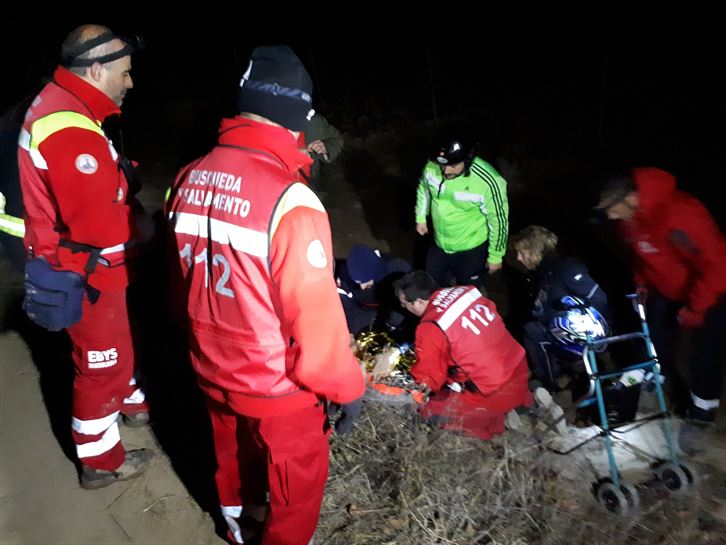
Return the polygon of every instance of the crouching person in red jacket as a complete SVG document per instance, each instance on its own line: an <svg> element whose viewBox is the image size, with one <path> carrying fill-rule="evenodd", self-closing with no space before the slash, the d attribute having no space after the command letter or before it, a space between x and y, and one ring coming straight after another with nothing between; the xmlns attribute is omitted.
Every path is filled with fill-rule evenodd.
<svg viewBox="0 0 726 545"><path fill-rule="evenodd" d="M416 363L411 370L414 379L430 388L432 392L430 400L421 410L422 416L451 430L483 439L489 439L504 432L506 414L518 407L532 404L532 396L528 389L528 369L524 350L508 332L492 301L485 298L475 286L458 286L440 289L431 276L423 271L413 271L394 283L394 290L402 306L421 319L416 331Z"/></svg>
<svg viewBox="0 0 726 545"><path fill-rule="evenodd" d="M263 523L261 541L266 545L308 545L317 525L328 469L329 434L325 400L343 408L336 425L337 432L348 432L360 410L365 386L362 372L350 349L346 322L333 275L334 258L328 217L319 199L299 178L298 170L309 166L311 159L297 148L297 138L312 115L312 81L294 52L285 46L256 47L240 86L238 106L241 115L221 122L218 144L211 152L184 168L174 185L168 211L185 292L191 360L206 397L212 424L217 462L216 483L230 543L244 543L254 518Z"/></svg>

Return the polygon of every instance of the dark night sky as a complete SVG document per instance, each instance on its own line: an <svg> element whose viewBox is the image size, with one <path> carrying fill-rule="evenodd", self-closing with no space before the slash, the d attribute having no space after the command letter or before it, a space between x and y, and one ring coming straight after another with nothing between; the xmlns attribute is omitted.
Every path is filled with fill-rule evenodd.
<svg viewBox="0 0 726 545"><path fill-rule="evenodd" d="M212 142L219 115L232 113L234 91L254 45L285 42L295 49L314 77L316 106L349 134L361 135L374 128L421 125L432 122L432 96L440 118L468 118L478 123L483 141L502 150L521 149L523 154L578 153L591 145L621 161L659 163L689 177L721 181L726 161L724 126L726 119L723 40L703 28L674 32L652 26L626 29L564 25L565 33L548 24L507 28L511 19L501 19L500 25L482 24L481 32L452 31L452 25L353 25L349 16L344 24L290 31L294 16L285 27L272 30L273 23L250 25L243 13L223 21L194 21L189 16L179 24L147 22L143 19L96 17L119 33L143 34L148 48L133 59L135 87L124 105L125 134L149 137L134 150L146 160L173 155L175 145L186 160ZM2 110L36 90L42 77L51 74L61 41L70 29L93 18L65 16L37 24L31 39L19 40L12 32L2 35L6 76L0 97ZM4 20L3 27L22 30L24 21ZM170 142L170 135L185 135L182 143ZM455 39L453 35L469 35L467 42Z"/></svg>

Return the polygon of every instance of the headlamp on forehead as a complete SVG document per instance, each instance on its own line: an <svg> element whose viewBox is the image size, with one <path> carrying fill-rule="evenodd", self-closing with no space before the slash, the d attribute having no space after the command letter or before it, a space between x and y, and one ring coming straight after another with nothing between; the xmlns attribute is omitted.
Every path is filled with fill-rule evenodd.
<svg viewBox="0 0 726 545"><path fill-rule="evenodd" d="M106 32L96 37L81 44L76 48L67 52L61 57L61 65L67 68L90 66L96 63L104 64L132 54L144 48L144 39L140 36L133 36L129 37L121 36L111 32ZM97 57L85 58L79 58L80 56L98 46L116 39L121 41L125 44L121 49L115 52Z"/></svg>

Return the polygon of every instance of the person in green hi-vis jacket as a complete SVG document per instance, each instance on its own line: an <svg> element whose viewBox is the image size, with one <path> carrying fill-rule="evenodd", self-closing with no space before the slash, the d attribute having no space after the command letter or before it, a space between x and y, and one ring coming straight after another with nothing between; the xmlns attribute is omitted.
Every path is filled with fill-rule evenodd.
<svg viewBox="0 0 726 545"><path fill-rule="evenodd" d="M477 146L467 129L460 127L449 127L439 132L433 154L424 169L418 185L415 213L416 229L419 235L428 235L427 215L431 215L433 230L433 241L427 255L426 268L440 286L475 284L484 287L486 272L490 274L500 270L507 246L509 209L506 188L506 180L488 163L476 155Z"/></svg>

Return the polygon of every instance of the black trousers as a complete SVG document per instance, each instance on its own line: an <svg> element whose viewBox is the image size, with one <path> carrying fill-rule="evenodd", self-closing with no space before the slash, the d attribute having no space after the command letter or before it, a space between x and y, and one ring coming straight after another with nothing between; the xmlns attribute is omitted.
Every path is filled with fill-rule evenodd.
<svg viewBox="0 0 726 545"><path fill-rule="evenodd" d="M488 241L470 250L450 254L446 253L433 242L430 247L426 259L426 270L442 288L454 285L474 285L480 287L484 287L487 273Z"/></svg>
<svg viewBox="0 0 726 545"><path fill-rule="evenodd" d="M676 315L683 305L656 292L649 295L647 306L647 319L650 329L651 337L660 361L663 374L672 381L672 401L678 405L689 407L692 413L698 418L712 421L720 398L723 376L726 365L726 295L722 295L717 303L707 311L703 325L692 330L689 363L688 382L684 381L677 368L675 357L679 328Z"/></svg>
<svg viewBox="0 0 726 545"><path fill-rule="evenodd" d="M557 379L560 375L560 369L557 360L552 354L550 338L549 334L543 324L537 321L532 321L525 324L523 330L523 342L530 369L535 378L543 384L545 388L551 391L555 388Z"/></svg>

